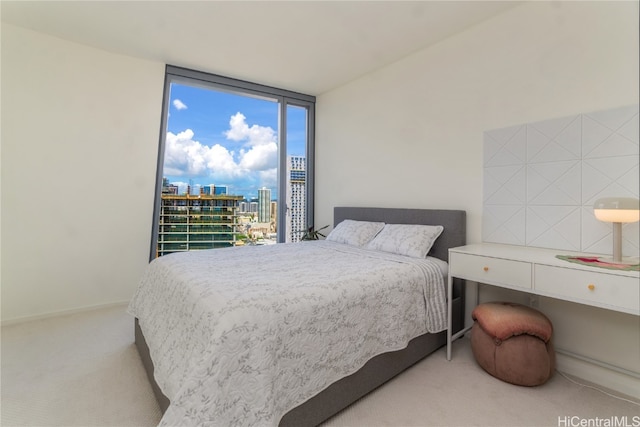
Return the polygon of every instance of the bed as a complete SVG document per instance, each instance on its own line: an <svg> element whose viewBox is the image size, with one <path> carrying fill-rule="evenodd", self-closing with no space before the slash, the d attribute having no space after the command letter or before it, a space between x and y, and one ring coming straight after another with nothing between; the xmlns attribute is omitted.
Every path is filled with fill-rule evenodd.
<svg viewBox="0 0 640 427"><path fill-rule="evenodd" d="M435 305L429 311L429 299L441 294L412 285L417 276L441 275L442 291L446 296L441 262L406 261L404 256L368 250L365 257L374 259L373 278L345 286L337 281L347 280L359 266L362 250L333 242L317 241L275 246L283 253L256 252L262 261L247 264L247 268L266 269L279 257L297 261L285 270L279 272L267 295L248 286L248 282L261 284L261 278L238 271L236 285L225 294L221 291L210 291L198 275L211 276L214 270L202 273L182 264L179 255L166 262L177 268L181 277L193 277L189 286L157 285L164 291L137 291L129 312L135 316L135 342L164 416L161 425L183 424L313 426L319 424L444 345L447 331L442 329L442 316L428 313L440 310ZM443 210L335 207L334 226L346 220L400 224L440 225L444 228L429 252L429 257L448 261L448 248L466 244L466 216L463 210ZM297 251L310 251L314 260L323 263L328 253L338 253L338 259L331 258L332 268L318 270L317 265L309 276L327 277L329 281L311 294L282 285L295 276L305 283L307 274L301 274ZM462 286L457 281L454 285L453 312L453 332L461 329L464 319ZM358 291L384 305L374 309L365 302L354 302L349 295ZM379 288L380 284L394 282L398 277L402 296ZM335 338L329 332L344 325L360 328ZM169 273L161 269L150 275L149 283L163 282ZM229 313L221 319L207 310L219 299L225 302L213 311ZM188 256L206 263L211 251L200 251ZM326 304L326 292L341 292L340 297ZM337 342L349 342L348 348L333 354L329 349L338 348ZM191 297L195 302L175 308L173 300L181 301ZM419 328L435 320L434 333ZM355 325L354 318L367 317L367 325ZM331 277L330 270L341 271L340 280ZM264 316L264 321L246 321L245 316L260 319ZM237 306L229 303L240 298L244 301ZM302 320L293 318L290 306ZM162 315L153 317L149 312L156 310ZM408 304L408 308L398 309L398 304ZM213 301L203 309L205 299ZM246 286L246 294L236 290ZM388 336L377 336L373 331L384 333ZM232 266L234 261L225 261L225 265ZM413 272L404 277L407 268ZM321 344L321 350L310 346ZM418 297L410 292L423 292ZM427 312L423 323L422 310ZM215 337L205 341L202 336ZM397 302L404 298L411 302Z"/></svg>

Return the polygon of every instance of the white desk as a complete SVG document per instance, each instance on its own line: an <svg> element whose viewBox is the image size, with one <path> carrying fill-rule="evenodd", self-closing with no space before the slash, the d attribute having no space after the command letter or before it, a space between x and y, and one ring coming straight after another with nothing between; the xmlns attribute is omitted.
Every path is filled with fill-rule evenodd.
<svg viewBox="0 0 640 427"><path fill-rule="evenodd" d="M499 287L512 289L543 296L589 305L640 316L640 272L614 270L581 265L558 259L556 255L585 255L580 253L520 246L483 243L449 249L448 305L447 359L451 361L451 343L468 331L471 327L465 328L456 334L452 334L452 286L454 277Z"/></svg>

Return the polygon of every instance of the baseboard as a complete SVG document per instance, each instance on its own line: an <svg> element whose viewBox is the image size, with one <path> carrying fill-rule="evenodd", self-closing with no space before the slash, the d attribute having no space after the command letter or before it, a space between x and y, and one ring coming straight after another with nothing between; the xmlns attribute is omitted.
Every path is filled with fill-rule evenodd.
<svg viewBox="0 0 640 427"><path fill-rule="evenodd" d="M127 306L130 301L121 301L119 302L115 302L103 304L100 304L72 309L56 311L37 315L20 317L1 321L0 325L4 327L9 325L39 320L73 314L119 306Z"/></svg>
<svg viewBox="0 0 640 427"><path fill-rule="evenodd" d="M584 357L565 351L558 349L556 353L556 366L558 371L576 378L587 382L589 386L594 386L602 389L606 392L614 392L640 401L640 373L633 372Z"/></svg>

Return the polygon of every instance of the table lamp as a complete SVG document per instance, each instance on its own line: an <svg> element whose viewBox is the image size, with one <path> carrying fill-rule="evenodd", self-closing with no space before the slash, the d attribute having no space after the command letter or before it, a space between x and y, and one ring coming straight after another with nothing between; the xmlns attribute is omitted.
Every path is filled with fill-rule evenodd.
<svg viewBox="0 0 640 427"><path fill-rule="evenodd" d="M635 198L615 197L598 199L594 204L594 213L596 218L602 222L613 222L613 259L601 259L604 261L609 261L620 264L637 264L639 260L635 259L624 261L622 257L622 223L628 223L640 221L640 200Z"/></svg>

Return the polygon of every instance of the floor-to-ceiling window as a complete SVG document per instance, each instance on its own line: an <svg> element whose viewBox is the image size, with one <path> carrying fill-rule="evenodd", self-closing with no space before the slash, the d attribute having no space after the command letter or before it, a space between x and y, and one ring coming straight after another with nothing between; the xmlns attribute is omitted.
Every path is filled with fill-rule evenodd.
<svg viewBox="0 0 640 427"><path fill-rule="evenodd" d="M151 258L174 252L235 246L295 242L313 222L313 197L314 97L285 90L167 65L165 82L151 251Z"/></svg>

